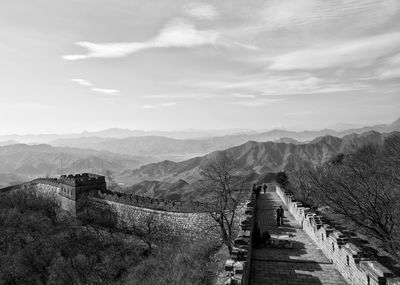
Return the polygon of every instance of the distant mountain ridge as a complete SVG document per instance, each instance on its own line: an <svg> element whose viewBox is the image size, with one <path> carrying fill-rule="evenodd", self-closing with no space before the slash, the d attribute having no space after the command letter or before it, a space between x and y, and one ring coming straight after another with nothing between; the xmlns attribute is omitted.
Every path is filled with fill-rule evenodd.
<svg viewBox="0 0 400 285"><path fill-rule="evenodd" d="M143 156L170 156L169 160L180 161L193 157L204 155L213 151L222 150L242 144L248 141L266 142L267 141L277 141L298 144L302 142L310 141L318 137L329 135L337 137L342 137L354 133L362 133L370 131L387 132L400 131L400 118L389 125L379 125L348 130L339 132L329 129L318 131L305 131L297 132L282 130L273 130L261 133L243 134L238 134L214 137L202 139L181 139L169 138L161 136L143 136L118 139L112 138L88 137L69 139L61 139L50 142L52 145L61 146L80 147L108 151L120 154L136 155Z"/></svg>
<svg viewBox="0 0 400 285"><path fill-rule="evenodd" d="M202 130L190 129L178 131L152 131L134 130L118 128L111 128L99 131L64 134L34 134L20 135L16 134L6 135L0 135L0 141L14 140L20 143L48 143L59 140L68 139L76 139L94 137L112 139L122 139L132 137L163 137L175 139L190 139L201 140L209 138L214 138L229 137L226 139L236 139L236 145L243 143L249 140L262 141L273 141L285 137L291 138L300 141L308 141L320 136L331 135L341 137L353 133L361 133L372 130L380 132L385 132L400 131L400 118L389 124L381 124L368 127L347 129L343 131L336 131L332 129L325 129L317 131L302 131L298 132L292 131L275 129L268 131L256 131L249 129L236 129ZM355 126L350 124L339 123L331 127L335 128L338 124L342 128L346 126ZM54 145L62 145L60 143Z"/></svg>
<svg viewBox="0 0 400 285"><path fill-rule="evenodd" d="M232 129L210 130L194 130L196 129L177 131L152 131L134 130L118 128L111 128L103 130L90 132L86 131L80 133L62 134L30 134L22 135L16 134L4 135L0 135L0 141L4 141L13 140L19 143L49 143L49 142L61 139L76 139L90 137L94 137L114 139L118 139L131 137L152 136L160 136L178 139L191 139L195 138L197 139L206 138L224 135L244 134L245 133L251 134L252 133L257 133L253 130L247 129Z"/></svg>
<svg viewBox="0 0 400 285"><path fill-rule="evenodd" d="M325 136L317 138L308 143L302 144L267 142L260 142L250 141L238 146L233 147L222 151L233 158L240 167L250 169L254 174L252 178L263 177L268 173L282 171L286 165L300 160L304 160L316 165L321 164L329 160L334 156L340 153L345 153L352 152L369 143L382 144L385 138L391 135L395 135L400 136L400 132L386 133L382 134L374 131L370 131L362 134L353 134L340 138L332 136ZM128 188L133 191L140 189L140 193L145 195L145 190L142 186L151 181L154 190L154 185L158 183L157 187L166 186L164 195L168 195L168 192L175 193L179 193L184 196L194 189L184 184L181 190L176 187L170 186L178 181L183 181L189 184L194 184L200 179L199 168L218 152L214 152L204 156L194 158L181 162L163 161L142 166L136 170L125 171L118 175L117 179L128 185L135 184ZM153 189L152 196L155 193Z"/></svg>

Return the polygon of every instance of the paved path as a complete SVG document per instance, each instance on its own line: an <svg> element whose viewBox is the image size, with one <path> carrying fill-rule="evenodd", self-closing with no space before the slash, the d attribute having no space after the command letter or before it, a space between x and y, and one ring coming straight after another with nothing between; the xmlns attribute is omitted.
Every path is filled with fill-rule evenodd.
<svg viewBox="0 0 400 285"><path fill-rule="evenodd" d="M301 284L305 285L322 284L338 285L343 284L347 284L340 274L323 254L321 250L316 246L290 214L278 196L275 192L268 192L265 194L261 194L257 203L258 207L256 217L260 224L261 232L268 231L271 235L288 234L289 239L293 241L293 249L265 248L258 248L254 249L251 263L251 273L250 284L254 285L269 284L279 285L282 284ZM274 213L279 205L282 205L285 210L284 226L277 227ZM274 188L272 186L268 189Z"/></svg>

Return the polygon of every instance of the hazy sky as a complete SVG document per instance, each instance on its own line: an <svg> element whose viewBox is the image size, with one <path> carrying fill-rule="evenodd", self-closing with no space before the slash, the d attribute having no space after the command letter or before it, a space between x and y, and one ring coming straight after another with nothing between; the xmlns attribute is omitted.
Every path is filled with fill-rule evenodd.
<svg viewBox="0 0 400 285"><path fill-rule="evenodd" d="M339 122L365 124L390 122L400 116L400 0L234 0L230 1L128 0L0 0L0 133L63 133L119 127L137 129L160 129L165 130L191 128L211 129L218 128L240 128L267 129L275 127L310 129L326 127Z"/></svg>

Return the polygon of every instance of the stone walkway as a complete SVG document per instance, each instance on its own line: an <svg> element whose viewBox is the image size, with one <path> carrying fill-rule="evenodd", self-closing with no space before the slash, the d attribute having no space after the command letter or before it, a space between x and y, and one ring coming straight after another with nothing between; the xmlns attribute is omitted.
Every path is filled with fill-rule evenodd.
<svg viewBox="0 0 400 285"><path fill-rule="evenodd" d="M340 274L323 254L321 250L317 247L290 214L279 197L275 192L268 192L265 194L261 194L258 200L256 218L260 224L261 232L268 231L272 236L277 235L289 235L288 239L293 242L293 249L277 248L258 248L254 249L251 263L251 273L250 284L254 285L269 284L279 285L282 284L306 284L310 285L317 284L327 284L334 285L347 284ZM278 227L276 225L275 214L276 208L281 204L285 211L284 226ZM269 189L276 189L270 185Z"/></svg>

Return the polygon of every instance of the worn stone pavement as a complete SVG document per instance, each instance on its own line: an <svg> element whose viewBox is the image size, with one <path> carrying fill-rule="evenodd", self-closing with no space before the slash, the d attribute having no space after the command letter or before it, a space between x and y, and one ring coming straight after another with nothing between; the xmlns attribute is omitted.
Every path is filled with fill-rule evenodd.
<svg viewBox="0 0 400 285"><path fill-rule="evenodd" d="M289 235L288 239L293 240L293 249L277 248L254 248L251 263L250 284L254 285L265 284L272 284L276 285L285 284L304 284L302 285L327 284L333 285L347 284L339 273L316 245L302 229L295 219L290 214L285 206L275 191L275 187L270 185L266 194L261 193L257 203L256 221L260 223L261 232L268 231L272 236L277 235ZM277 228L275 217L275 211L279 205L282 205L285 211L284 225Z"/></svg>

